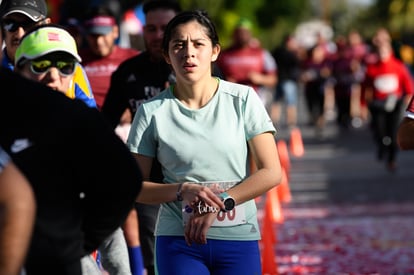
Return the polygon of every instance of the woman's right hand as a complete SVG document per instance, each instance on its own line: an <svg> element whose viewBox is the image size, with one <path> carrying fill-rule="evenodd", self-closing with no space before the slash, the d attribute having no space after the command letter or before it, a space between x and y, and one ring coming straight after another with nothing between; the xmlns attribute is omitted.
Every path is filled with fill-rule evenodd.
<svg viewBox="0 0 414 275"><path fill-rule="evenodd" d="M224 205L221 199L218 195L219 193L223 192L218 186L210 188L196 183L185 182L182 186L181 191L181 195L185 200L189 202L191 207L194 207L201 201L208 205L216 205L223 209Z"/></svg>

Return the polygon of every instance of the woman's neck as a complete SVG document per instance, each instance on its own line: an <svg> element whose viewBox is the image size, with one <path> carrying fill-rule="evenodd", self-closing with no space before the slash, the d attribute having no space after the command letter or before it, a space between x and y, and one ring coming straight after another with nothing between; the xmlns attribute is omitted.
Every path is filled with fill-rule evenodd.
<svg viewBox="0 0 414 275"><path fill-rule="evenodd" d="M204 81L195 83L189 85L185 83L177 81L173 91L175 97L188 107L192 109L199 109L206 105L211 99L214 95L218 88L218 81L215 77L210 77Z"/></svg>

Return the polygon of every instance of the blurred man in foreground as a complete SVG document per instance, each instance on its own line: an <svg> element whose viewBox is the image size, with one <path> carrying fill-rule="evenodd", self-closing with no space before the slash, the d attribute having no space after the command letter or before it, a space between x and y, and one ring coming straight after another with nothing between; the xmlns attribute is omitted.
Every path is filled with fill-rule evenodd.
<svg viewBox="0 0 414 275"><path fill-rule="evenodd" d="M93 251L117 228L122 224L131 209L141 187L141 173L130 153L124 144L108 126L98 110L89 107L79 100L73 100L41 84L19 76L8 68L0 67L0 81L9 91L0 94L0 145L8 154L30 183L35 196L37 210L34 229L24 265L25 274L67 274L73 275L82 274L80 259ZM42 75L49 72L70 75L75 66L69 66L67 60L47 59L28 61L23 58L20 65L34 74ZM16 255L21 258L24 252L24 241ZM23 231L20 235L23 242L27 235ZM4 224L3 230L11 224Z"/></svg>

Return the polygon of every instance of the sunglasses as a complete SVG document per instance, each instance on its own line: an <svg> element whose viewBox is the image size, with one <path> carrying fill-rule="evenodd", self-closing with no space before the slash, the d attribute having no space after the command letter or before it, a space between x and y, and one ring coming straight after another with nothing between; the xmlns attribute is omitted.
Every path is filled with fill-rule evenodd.
<svg viewBox="0 0 414 275"><path fill-rule="evenodd" d="M9 32L16 32L19 28L23 28L25 32L26 31L37 24L37 22L30 21L24 22L19 22L11 20L4 20L2 24L4 29Z"/></svg>
<svg viewBox="0 0 414 275"><path fill-rule="evenodd" d="M43 74L49 72L50 68L54 67L58 69L60 75L65 76L70 76L74 73L75 69L76 62L74 61L63 61L41 60L33 60L31 61L30 62L30 68L33 73L38 75Z"/></svg>

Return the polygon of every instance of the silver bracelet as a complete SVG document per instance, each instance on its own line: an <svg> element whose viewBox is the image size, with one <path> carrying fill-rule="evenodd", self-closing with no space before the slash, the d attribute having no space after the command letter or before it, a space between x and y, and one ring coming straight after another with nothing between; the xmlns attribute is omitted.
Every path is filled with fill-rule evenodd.
<svg viewBox="0 0 414 275"><path fill-rule="evenodd" d="M176 197L177 201L183 201L182 193L181 191L183 183L180 183L178 186L177 192L176 193Z"/></svg>

